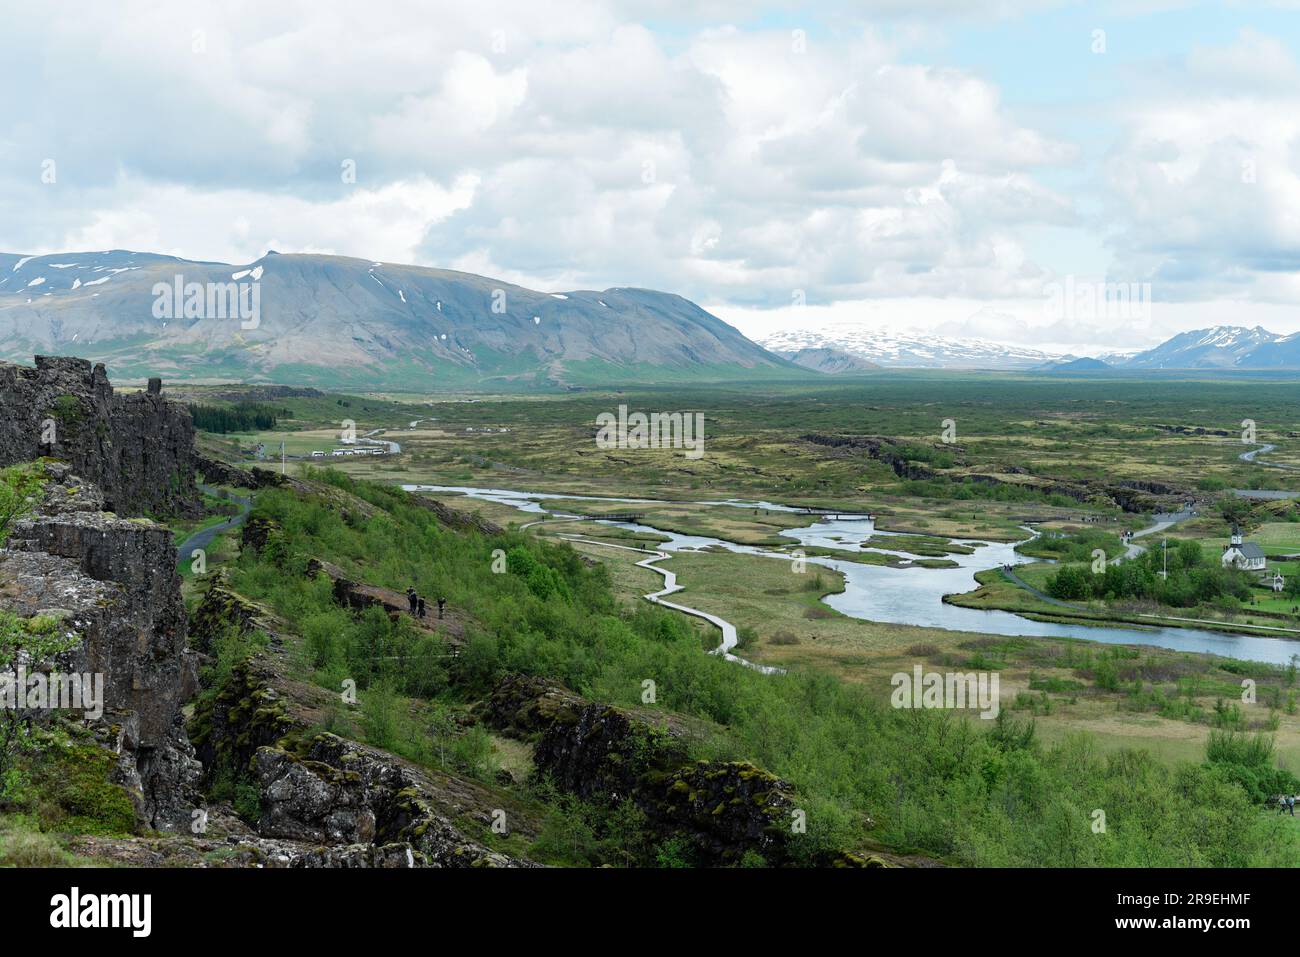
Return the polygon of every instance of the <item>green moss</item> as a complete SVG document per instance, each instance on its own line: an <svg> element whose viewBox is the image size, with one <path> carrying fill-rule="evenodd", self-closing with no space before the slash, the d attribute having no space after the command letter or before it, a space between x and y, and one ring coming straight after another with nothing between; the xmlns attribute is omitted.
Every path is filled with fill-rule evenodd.
<svg viewBox="0 0 1300 957"><path fill-rule="evenodd" d="M81 401L76 395L64 394L56 398L50 412L61 424L70 425L82 420L84 414Z"/></svg>
<svg viewBox="0 0 1300 957"><path fill-rule="evenodd" d="M113 752L89 742L70 742L64 735L51 733L47 736L39 748L26 756L22 764L28 783L14 804L33 813L44 830L110 836L132 834L136 829L135 809L127 789L109 780L118 759Z"/></svg>

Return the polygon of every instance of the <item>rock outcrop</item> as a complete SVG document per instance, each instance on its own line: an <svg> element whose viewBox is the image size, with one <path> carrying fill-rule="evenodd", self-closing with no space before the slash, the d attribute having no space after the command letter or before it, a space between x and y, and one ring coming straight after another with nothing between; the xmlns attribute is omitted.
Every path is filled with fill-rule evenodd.
<svg viewBox="0 0 1300 957"><path fill-rule="evenodd" d="M247 469L205 456L196 456L195 466L208 482L256 490L266 488L288 488L296 491L309 493L313 490L304 482L276 471L254 466Z"/></svg>
<svg viewBox="0 0 1300 957"><path fill-rule="evenodd" d="M396 869L424 866L428 862L407 843L390 844L322 845L261 836L237 816L228 804L209 805L197 818L194 833L159 836L106 837L87 835L71 838L70 851L114 866L216 868L373 868Z"/></svg>
<svg viewBox="0 0 1300 957"><path fill-rule="evenodd" d="M488 537L502 533L502 527L474 513L465 512L448 506L442 502L417 492L410 495L411 503L434 513L441 524L462 531L473 530Z"/></svg>
<svg viewBox="0 0 1300 957"><path fill-rule="evenodd" d="M261 747L254 756L253 767L261 789L262 816L258 823L259 834L329 845L369 845L391 848L409 848L422 866L449 867L513 867L519 863L466 838L462 832L432 808L425 774L396 760L390 754L322 732L301 742L298 755L280 747Z"/></svg>
<svg viewBox="0 0 1300 957"><path fill-rule="evenodd" d="M593 703L543 678L514 675L505 677L481 707L482 720L508 733L533 740L535 772L556 786L588 800L613 803L629 798L645 813L649 826L661 835L687 838L701 863L712 866L735 864L748 852L759 853L768 864L780 865L788 860L795 806L790 785L766 771L746 762L690 761L688 750L689 729L677 717Z"/></svg>
<svg viewBox="0 0 1300 957"><path fill-rule="evenodd" d="M543 679L510 676L497 686L487 704L490 723L535 737L533 760L539 773L550 778L556 786L590 800L615 803L640 791L649 776L666 774L689 760L686 729L652 714L638 714L628 710L591 702Z"/></svg>
<svg viewBox="0 0 1300 957"><path fill-rule="evenodd" d="M14 524L6 548L0 550L0 604L24 618L42 615L58 620L71 646L48 662L29 662L29 668L56 669L65 674L102 675L104 716L99 721L100 740L119 754L118 777L134 798L143 825L164 830L188 827L200 770L181 724L181 707L197 688L196 658L186 648L186 616L180 593L176 554L170 531L145 519L122 519L98 509L104 500L98 490L58 463L46 465L47 482L36 515Z"/></svg>
<svg viewBox="0 0 1300 957"><path fill-rule="evenodd" d="M274 644L281 641L281 624L269 610L232 591L226 570L221 569L208 576L207 587L199 604L189 616L189 641L192 648L203 654L209 653L212 643L232 630L241 635L256 631L265 632Z"/></svg>
<svg viewBox="0 0 1300 957"><path fill-rule="evenodd" d="M913 480L927 480L935 477L938 472L910 460L899 450L897 441L886 437L833 435L810 433L800 436L802 441L856 453L864 451L869 458L887 464L898 477Z"/></svg>
<svg viewBox="0 0 1300 957"><path fill-rule="evenodd" d="M330 580L335 601L342 606L356 612L376 607L384 611L390 619L405 617L412 626L422 631L436 634L454 649L464 647L466 618L458 611L445 609L443 618L437 618L436 601L426 596L426 617L422 619L410 615L408 598L404 592L359 581L334 564L313 557L305 564L308 576L323 575Z"/></svg>
<svg viewBox="0 0 1300 957"><path fill-rule="evenodd" d="M199 498L194 479L194 429L188 409L161 396L161 381L153 378L144 392L115 394L103 366L80 358L36 356L34 368L0 362L0 467L47 456L70 463L74 471L102 490L105 509L123 515L190 515L198 512Z"/></svg>
<svg viewBox="0 0 1300 957"><path fill-rule="evenodd" d="M318 846L318 854L309 858L294 857L295 866L394 866L471 867L528 866L528 862L497 853L468 837L453 818L469 817L485 827L492 825L492 813L506 803L477 783L421 769L385 751L322 732L314 732L338 698L318 687L289 680L277 655L257 655L236 665L224 687L199 708L191 725L199 755L209 773L230 769L256 787L260 811L255 827L261 838ZM519 821L512 804L511 818Z"/></svg>

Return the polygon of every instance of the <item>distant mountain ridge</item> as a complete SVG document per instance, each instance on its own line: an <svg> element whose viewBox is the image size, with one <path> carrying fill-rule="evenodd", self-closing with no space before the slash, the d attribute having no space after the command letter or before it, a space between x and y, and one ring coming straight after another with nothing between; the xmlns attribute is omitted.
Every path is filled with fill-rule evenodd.
<svg viewBox="0 0 1300 957"><path fill-rule="evenodd" d="M823 349L851 355L887 368L982 369L1012 371L1040 371L1101 372L1109 370L1235 370L1300 369L1300 334L1278 335L1259 327L1249 328L1226 325L1180 333L1152 349L1138 352L1109 352L1095 358L1053 354L1025 347L1009 346L978 339L947 338L936 335L894 334L840 323L820 330L785 330L758 338L770 350L788 355L803 350Z"/></svg>
<svg viewBox="0 0 1300 957"><path fill-rule="evenodd" d="M1028 348L1008 346L980 339L947 338L928 334L895 334L844 324L834 324L819 330L785 330L760 337L758 341L769 350L787 354L816 349L845 353L884 368L928 368L1028 370L1062 360L1061 356Z"/></svg>
<svg viewBox="0 0 1300 957"><path fill-rule="evenodd" d="M1300 368L1300 334L1280 335L1272 333L1259 326L1251 328L1224 325L1186 332L1175 336L1153 349L1137 354L1123 364L1123 368L1170 369L1235 369Z"/></svg>
<svg viewBox="0 0 1300 957"><path fill-rule="evenodd" d="M678 295L635 288L547 293L463 272L324 255L268 255L245 265L190 261L156 254L117 250L37 256L0 255L0 357L28 361L33 353L75 354L106 362L115 377L143 376L374 388L561 387L598 383L689 381L811 375L806 370L752 342L727 323ZM256 286L258 318L248 321L207 310L187 312L188 298L171 293L193 283L200 289L239 284L244 292Z"/></svg>
<svg viewBox="0 0 1300 957"><path fill-rule="evenodd" d="M1038 368L1046 372L1081 373L1103 371L1111 369L1111 365L1100 359L1089 357L1082 357L1074 359L1057 361Z"/></svg>
<svg viewBox="0 0 1300 957"><path fill-rule="evenodd" d="M840 350L829 348L814 348L810 347L789 352L777 351L778 355L783 355L798 365L819 372L832 375L849 374L869 371L881 368L877 364Z"/></svg>
<svg viewBox="0 0 1300 957"><path fill-rule="evenodd" d="M637 288L543 292L464 272L325 255L271 253L245 265L192 261L156 254L114 250L33 256L0 253L0 358L25 362L34 354L75 354L105 362L116 378L138 378L158 374L174 379L417 390L559 388L627 383L680 383L845 374L883 368L1090 372L1156 370L1300 370L1300 336L1227 325L1181 333L1149 351L1086 359L979 339L887 333L843 321L815 329L786 329L752 341L724 321L678 295ZM256 321L188 308L187 286L256 288Z"/></svg>

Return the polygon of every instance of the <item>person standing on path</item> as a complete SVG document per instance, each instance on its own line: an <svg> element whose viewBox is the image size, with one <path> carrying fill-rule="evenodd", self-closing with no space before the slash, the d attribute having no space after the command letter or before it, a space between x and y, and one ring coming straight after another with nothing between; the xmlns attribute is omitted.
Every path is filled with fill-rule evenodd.
<svg viewBox="0 0 1300 957"><path fill-rule="evenodd" d="M417 603L417 617L420 619L424 619L426 615L426 603L424 597L420 596Z"/></svg>
<svg viewBox="0 0 1300 957"><path fill-rule="evenodd" d="M406 593L408 599L409 611L412 616L416 615L418 598L414 586L408 586Z"/></svg>

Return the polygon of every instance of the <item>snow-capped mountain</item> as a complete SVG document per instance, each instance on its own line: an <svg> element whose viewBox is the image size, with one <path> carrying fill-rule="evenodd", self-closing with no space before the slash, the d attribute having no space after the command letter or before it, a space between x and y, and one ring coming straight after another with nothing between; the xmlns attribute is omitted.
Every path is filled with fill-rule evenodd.
<svg viewBox="0 0 1300 957"><path fill-rule="evenodd" d="M1237 368L1250 369L1300 366L1300 335L1280 336L1259 327L1218 326L1208 329L1194 330L1175 336L1156 348L1138 354L1122 365L1126 368L1174 369L1211 368Z"/></svg>
<svg viewBox="0 0 1300 957"><path fill-rule="evenodd" d="M887 333L853 326L828 326L821 330L786 330L759 337L757 341L770 351L787 354L809 349L827 349L849 354L883 367L944 368L961 369L1026 370L1076 358L1072 356L1062 356L1023 347L1009 346L981 339L949 338L919 334L912 335Z"/></svg>
<svg viewBox="0 0 1300 957"><path fill-rule="evenodd" d="M892 334L844 324L815 330L787 330L758 337L757 341L771 351L787 355L803 350L829 349L855 356L883 367L896 367L1040 371L1061 369L1064 365L1075 371L1185 369L1300 369L1300 333L1283 336L1258 327L1220 326L1180 333L1155 348L1139 352L1109 352L1096 357L1096 362L1075 363L1076 355L1056 355L1030 348L1005 345L985 340L917 334Z"/></svg>

